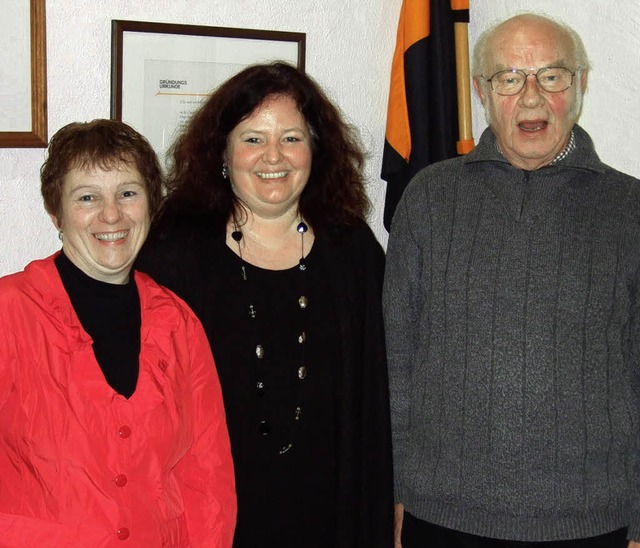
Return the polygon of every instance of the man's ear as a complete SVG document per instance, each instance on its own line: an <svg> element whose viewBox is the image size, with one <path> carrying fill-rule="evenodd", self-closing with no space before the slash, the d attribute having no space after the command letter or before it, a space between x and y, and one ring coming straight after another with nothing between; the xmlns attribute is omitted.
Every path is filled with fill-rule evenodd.
<svg viewBox="0 0 640 548"><path fill-rule="evenodd" d="M580 74L580 82L582 93L586 92L588 80L588 70L582 70Z"/></svg>
<svg viewBox="0 0 640 548"><path fill-rule="evenodd" d="M484 105L485 101L485 95L484 91L483 86L478 77L474 77L473 80L473 84L474 90L483 105Z"/></svg>

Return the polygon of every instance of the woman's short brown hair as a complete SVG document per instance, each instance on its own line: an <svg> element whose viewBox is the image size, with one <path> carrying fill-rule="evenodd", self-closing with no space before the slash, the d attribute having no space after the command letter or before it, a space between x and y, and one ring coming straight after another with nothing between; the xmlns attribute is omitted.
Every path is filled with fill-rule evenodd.
<svg viewBox="0 0 640 548"><path fill-rule="evenodd" d="M97 119L90 122L82 123L74 122L63 127L51 138L48 148L47 157L40 170L41 190L47 212L59 218L61 211L61 202L65 175L73 169L90 169L95 168L112 169L124 164L136 168L145 182L149 203L149 211L152 219L160 209L163 197L163 179L157 156L148 141L139 133L127 124L117 120Z"/></svg>

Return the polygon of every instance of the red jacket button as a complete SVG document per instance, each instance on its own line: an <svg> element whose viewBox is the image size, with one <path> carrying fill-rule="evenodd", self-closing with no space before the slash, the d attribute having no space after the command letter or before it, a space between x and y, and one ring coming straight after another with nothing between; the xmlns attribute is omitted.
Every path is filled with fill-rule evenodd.
<svg viewBox="0 0 640 548"><path fill-rule="evenodd" d="M118 432L118 436L122 438L129 438L131 435L131 431L130 427L124 425L119 428Z"/></svg>
<svg viewBox="0 0 640 548"><path fill-rule="evenodd" d="M117 538L120 540L125 540L129 538L130 534L129 529L124 527L123 527L117 530Z"/></svg>
<svg viewBox="0 0 640 548"><path fill-rule="evenodd" d="M127 483L128 480L125 474L118 474L114 479L115 484L119 487L124 487Z"/></svg>

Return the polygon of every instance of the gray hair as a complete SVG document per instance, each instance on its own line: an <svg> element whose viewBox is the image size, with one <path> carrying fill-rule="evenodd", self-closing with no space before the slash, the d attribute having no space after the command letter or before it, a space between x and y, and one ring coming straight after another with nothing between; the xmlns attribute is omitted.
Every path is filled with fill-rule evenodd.
<svg viewBox="0 0 640 548"><path fill-rule="evenodd" d="M563 22L546 15L530 12L525 12L504 20L500 21L484 31L478 39L473 49L472 64L472 74L474 77L483 76L490 76L483 73L487 69L487 65L489 52L487 51L490 40L502 25L513 19L521 17L534 18L554 26L561 32L566 34L570 39L573 46L573 52L577 67L579 67L585 72L589 71L591 66L582 40L576 31Z"/></svg>

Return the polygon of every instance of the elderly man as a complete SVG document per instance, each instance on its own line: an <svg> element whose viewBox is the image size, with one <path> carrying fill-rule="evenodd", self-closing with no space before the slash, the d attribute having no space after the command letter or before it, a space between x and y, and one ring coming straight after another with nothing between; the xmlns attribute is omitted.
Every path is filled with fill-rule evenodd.
<svg viewBox="0 0 640 548"><path fill-rule="evenodd" d="M435 164L421 171L408 187L395 214L389 242L384 300L391 382L398 531L395 545L405 547L640 547L630 539L640 539L639 465L640 407L640 182L601 163L586 132L577 124L590 66L580 38L566 25L530 13L514 17L485 32L474 50L474 85L490 123L476 149L467 156Z"/></svg>

